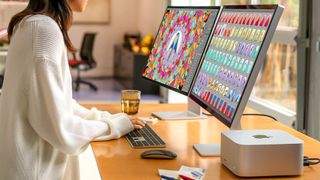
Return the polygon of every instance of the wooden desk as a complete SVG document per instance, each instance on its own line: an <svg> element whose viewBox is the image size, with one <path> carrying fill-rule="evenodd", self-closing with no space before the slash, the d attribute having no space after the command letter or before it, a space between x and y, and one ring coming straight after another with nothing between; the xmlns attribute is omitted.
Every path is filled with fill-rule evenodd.
<svg viewBox="0 0 320 180"><path fill-rule="evenodd" d="M125 138L104 142L93 142L92 146L102 179L113 180L118 180L123 179L128 180L133 179L154 180L161 179L158 175L158 169L166 169L177 170L183 165L205 168L206 170L205 180L224 179L239 179L220 163L220 157L200 157L192 146L197 143L220 143L220 133L228 128L213 117L210 117L206 120L178 121L159 121L151 125L154 130L162 137L167 144L167 149L171 150L177 153L178 157L174 160L150 160L140 159L140 153L146 149L133 149L127 142ZM320 142L313 139L295 130L289 128L273 120L266 117L246 117L241 120L242 125L242 129L279 129L284 130L297 137L304 140L305 154L310 157L320 157ZM139 116L150 116L151 112L162 110L164 111L183 110L187 107L184 105L167 105L154 104L150 105L142 104L140 108ZM304 167L304 176L286 177L284 179L320 179L320 165ZM116 113L120 111L120 104L114 104L112 105L94 105L99 109L108 111L112 113ZM86 106L91 108L91 105ZM275 179L282 179L280 178L272 178Z"/></svg>

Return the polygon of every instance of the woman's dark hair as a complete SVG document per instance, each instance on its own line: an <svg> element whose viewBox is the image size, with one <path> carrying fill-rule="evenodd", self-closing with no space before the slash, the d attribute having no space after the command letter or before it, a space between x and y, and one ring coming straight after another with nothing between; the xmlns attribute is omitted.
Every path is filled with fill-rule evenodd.
<svg viewBox="0 0 320 180"><path fill-rule="evenodd" d="M23 18L30 15L43 14L48 16L55 20L59 26L63 35L65 44L67 47L69 51L74 51L75 49L68 35L67 31L70 27L72 23L73 16L72 15L72 11L68 4L67 0L29 0L29 3L27 7L22 11L14 16L13 17L9 23L8 32L9 39L11 38L15 25L19 23Z"/></svg>

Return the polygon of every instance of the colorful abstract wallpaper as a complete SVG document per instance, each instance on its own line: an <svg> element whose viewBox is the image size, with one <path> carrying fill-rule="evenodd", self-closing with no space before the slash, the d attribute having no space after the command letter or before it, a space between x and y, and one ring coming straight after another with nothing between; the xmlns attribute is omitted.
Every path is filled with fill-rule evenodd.
<svg viewBox="0 0 320 180"><path fill-rule="evenodd" d="M168 10L165 14L155 41L154 46L149 57L148 63L142 75L147 78L161 83L176 89L181 90L185 84L186 79L194 57L196 49L199 43L201 35L204 33L204 28L211 12L207 10L196 10L180 11L175 9L173 10Z"/></svg>
<svg viewBox="0 0 320 180"><path fill-rule="evenodd" d="M273 12L256 12L252 11L244 12L232 12L224 11L221 15L217 25L214 31L213 37L207 50L205 53L205 57L194 85L192 91L195 95L210 107L211 107L225 118L231 122L239 105L241 98L259 53L272 18Z"/></svg>

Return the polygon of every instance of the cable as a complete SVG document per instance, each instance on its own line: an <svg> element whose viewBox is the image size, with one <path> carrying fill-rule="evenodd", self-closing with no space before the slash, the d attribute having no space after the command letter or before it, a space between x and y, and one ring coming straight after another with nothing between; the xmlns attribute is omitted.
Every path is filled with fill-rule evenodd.
<svg viewBox="0 0 320 180"><path fill-rule="evenodd" d="M208 113L202 112L203 115L210 116L214 116L212 114Z"/></svg>
<svg viewBox="0 0 320 180"><path fill-rule="evenodd" d="M315 165L320 163L320 158L309 158L308 156L304 156L304 166L306 166Z"/></svg>
<svg viewBox="0 0 320 180"><path fill-rule="evenodd" d="M247 113L249 114L244 114L241 116L261 116L268 117L276 121L278 121L275 117L265 114L261 114ZM214 115L207 113L203 112L201 113L207 116L212 116Z"/></svg>
<svg viewBox="0 0 320 180"><path fill-rule="evenodd" d="M247 114L243 114L243 116L261 116L268 117L276 121L278 121L276 118L270 115L264 114L257 114L253 113L249 113Z"/></svg>

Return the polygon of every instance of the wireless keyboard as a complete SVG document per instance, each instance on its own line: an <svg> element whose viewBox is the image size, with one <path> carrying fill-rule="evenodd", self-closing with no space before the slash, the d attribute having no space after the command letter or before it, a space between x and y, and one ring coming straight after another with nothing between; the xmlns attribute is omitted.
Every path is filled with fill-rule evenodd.
<svg viewBox="0 0 320 180"><path fill-rule="evenodd" d="M132 131L125 136L128 141L133 148L146 148L161 147L165 147L166 145L164 141L160 138L148 124L145 124L145 127L141 129L136 129Z"/></svg>

